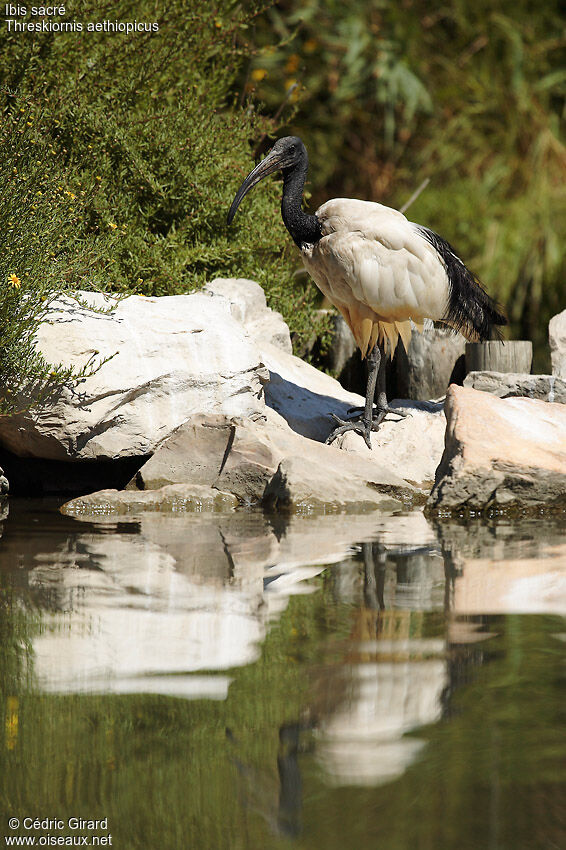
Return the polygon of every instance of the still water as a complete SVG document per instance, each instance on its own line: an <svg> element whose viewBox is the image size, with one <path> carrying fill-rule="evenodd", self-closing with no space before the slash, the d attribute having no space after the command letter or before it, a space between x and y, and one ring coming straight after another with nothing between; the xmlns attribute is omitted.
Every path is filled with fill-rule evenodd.
<svg viewBox="0 0 566 850"><path fill-rule="evenodd" d="M402 515L267 517L260 513L64 517L54 503L13 500L0 526L0 834L3 847L20 835L39 846L76 845L161 849L325 848L451 850L564 850L566 846L566 665L566 517L516 521L428 522L420 511Z"/></svg>

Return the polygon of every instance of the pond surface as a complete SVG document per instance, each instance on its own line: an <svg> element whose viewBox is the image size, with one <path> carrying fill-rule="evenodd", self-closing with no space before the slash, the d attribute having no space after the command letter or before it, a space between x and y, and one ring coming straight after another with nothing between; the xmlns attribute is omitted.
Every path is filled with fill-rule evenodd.
<svg viewBox="0 0 566 850"><path fill-rule="evenodd" d="M487 522L428 522L420 511L401 515L270 517L251 512L72 518L60 515L54 503L12 500L0 528L0 834L5 845L20 835L41 846L70 843L125 848L231 848L317 848L559 850L566 848L566 620L566 518Z"/></svg>

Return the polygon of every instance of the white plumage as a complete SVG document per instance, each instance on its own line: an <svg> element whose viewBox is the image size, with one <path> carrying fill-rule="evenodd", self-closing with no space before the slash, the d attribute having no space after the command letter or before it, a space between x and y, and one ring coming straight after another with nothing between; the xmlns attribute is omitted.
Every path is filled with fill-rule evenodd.
<svg viewBox="0 0 566 850"><path fill-rule="evenodd" d="M322 205L315 214L321 225L323 237L314 244L303 245L301 251L305 267L321 291L341 313L351 330L364 357L377 341L384 342L392 354L400 335L406 348L411 332L410 319L421 329L425 318L441 320L447 313L449 300L449 283L446 268L432 245L402 213L377 203L338 197Z"/></svg>

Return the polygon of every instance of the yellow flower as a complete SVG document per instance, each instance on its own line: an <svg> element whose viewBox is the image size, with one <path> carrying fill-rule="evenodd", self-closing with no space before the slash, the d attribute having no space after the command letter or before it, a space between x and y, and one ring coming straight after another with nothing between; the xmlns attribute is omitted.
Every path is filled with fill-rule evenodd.
<svg viewBox="0 0 566 850"><path fill-rule="evenodd" d="M263 68L257 68L252 70L251 76L254 81L258 82L264 79L267 75L267 70Z"/></svg>
<svg viewBox="0 0 566 850"><path fill-rule="evenodd" d="M100 182L102 179L102 177L97 175L95 178L95 180Z"/></svg>
<svg viewBox="0 0 566 850"><path fill-rule="evenodd" d="M19 289L21 285L21 280L17 275L13 273L9 277L11 284L14 288Z"/></svg>
<svg viewBox="0 0 566 850"><path fill-rule="evenodd" d="M115 223L109 222L109 227L113 229L117 229L117 225Z"/></svg>
<svg viewBox="0 0 566 850"><path fill-rule="evenodd" d="M9 696L6 702L5 736L6 746L7 749L11 750L15 749L17 743L18 737L19 702L17 697Z"/></svg>

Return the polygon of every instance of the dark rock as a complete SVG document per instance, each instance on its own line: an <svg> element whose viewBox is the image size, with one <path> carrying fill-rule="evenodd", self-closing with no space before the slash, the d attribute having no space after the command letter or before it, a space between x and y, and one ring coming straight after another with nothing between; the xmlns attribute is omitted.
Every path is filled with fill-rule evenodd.
<svg viewBox="0 0 566 850"><path fill-rule="evenodd" d="M389 397L408 398L414 400L426 400L442 397L451 383L461 384L465 376L464 353L466 343L464 337L445 328L436 328L432 326L425 326L423 333L413 329L409 350L405 352L403 345L399 342L393 363L393 377L394 385Z"/></svg>
<svg viewBox="0 0 566 850"><path fill-rule="evenodd" d="M0 462L10 483L10 494L17 496L38 496L60 494L71 494L87 493L109 487L121 489L127 484L140 466L147 460L147 456L141 457L120 458L115 460L97 461L82 461L70 462L18 456L0 447Z"/></svg>
<svg viewBox="0 0 566 850"><path fill-rule="evenodd" d="M128 489L153 490L170 484L185 483L212 486L220 473L228 448L234 437L234 427L222 414L200 414L193 417L174 431L137 472L128 485Z"/></svg>

